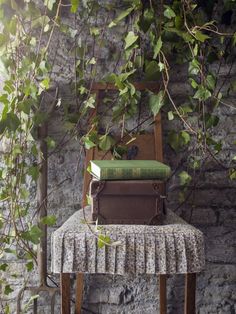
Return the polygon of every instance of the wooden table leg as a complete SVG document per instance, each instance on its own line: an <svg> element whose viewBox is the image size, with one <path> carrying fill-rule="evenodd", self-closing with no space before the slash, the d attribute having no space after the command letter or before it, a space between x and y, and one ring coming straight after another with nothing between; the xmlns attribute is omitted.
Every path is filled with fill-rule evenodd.
<svg viewBox="0 0 236 314"><path fill-rule="evenodd" d="M77 273L76 276L76 297L75 310L75 314L81 314L82 305L83 297L83 286L84 288L83 281L83 277L84 277L83 273Z"/></svg>
<svg viewBox="0 0 236 314"><path fill-rule="evenodd" d="M159 294L160 310L160 314L166 314L167 309L166 294L166 278L167 278L165 274L160 274L159 277Z"/></svg>
<svg viewBox="0 0 236 314"><path fill-rule="evenodd" d="M68 273L61 273L60 276L60 283L61 301L61 314L70 314L70 274Z"/></svg>
<svg viewBox="0 0 236 314"><path fill-rule="evenodd" d="M185 274L185 299L184 314L195 314L195 302L196 284L196 273L189 273Z"/></svg>

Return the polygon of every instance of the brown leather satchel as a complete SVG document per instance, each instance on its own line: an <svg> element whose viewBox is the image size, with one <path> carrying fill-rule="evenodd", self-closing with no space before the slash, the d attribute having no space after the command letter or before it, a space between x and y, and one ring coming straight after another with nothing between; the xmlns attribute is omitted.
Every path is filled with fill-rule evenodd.
<svg viewBox="0 0 236 314"><path fill-rule="evenodd" d="M154 180L104 181L93 180L90 185L90 190L92 213L92 221L98 221L98 224L136 224L155 225L162 224L162 219L165 212L164 207L164 199L163 195L164 189L164 183L160 181Z"/></svg>

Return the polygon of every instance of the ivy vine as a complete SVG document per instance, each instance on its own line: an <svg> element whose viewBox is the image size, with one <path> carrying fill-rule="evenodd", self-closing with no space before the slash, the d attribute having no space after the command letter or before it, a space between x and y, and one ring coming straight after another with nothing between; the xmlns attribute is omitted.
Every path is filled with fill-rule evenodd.
<svg viewBox="0 0 236 314"><path fill-rule="evenodd" d="M85 0L46 0L42 1L26 0L0 0L0 10L1 26L0 40L2 89L0 97L1 108L0 127L1 155L0 176L1 180L0 195L1 208L0 215L0 260L1 284L6 295L13 291L4 274L9 273L8 255L12 254L18 259L23 260L27 271L31 272L36 264L36 247L42 234L36 219L37 208L33 209L34 189L39 173L37 137L37 128L48 119L54 110L63 110L65 130L68 136L57 143L50 137L46 138L50 156L58 151L69 140L75 138L87 149L96 146L105 151L111 150L115 158L121 158L125 150L111 132L112 126L117 125L121 130L121 137L128 135L132 138L134 130L128 130L125 126L127 121L133 118L139 111L139 106L142 95L135 88L133 81L156 81L160 88L158 93L147 91L148 103L150 115L148 119L152 123L153 117L162 109L169 121L179 121L181 127L179 131L173 127L168 136L168 144L177 153L189 146L190 150L187 169L179 174L180 182L186 193L188 185L196 182L195 173L201 169L207 159L211 158L228 172L231 179L236 179L235 156L226 165L218 157L222 149L222 144L215 136L215 130L222 117L217 112L220 105L230 110L236 110L235 104L227 102L226 98L235 95L236 82L231 75L235 62L236 35L234 31L235 0L216 1L185 0L163 1L125 0L120 2ZM73 78L71 86L76 102L72 109L66 105L58 95L55 75L53 71L56 60L60 36L67 38L69 45L68 52L73 59ZM118 90L117 96L106 99L111 118L105 130L99 129L100 115L91 117L91 112L95 107L95 95L92 91L92 85L98 78L105 83L114 83ZM119 49L113 49L111 58L113 66L105 76L101 77L102 60L100 55L107 43L107 37L116 33L116 29L122 29L122 40L119 44ZM178 67L185 69L186 99L184 103L178 102L172 92L173 78ZM50 216L43 218L42 224L54 225L57 217ZM218 80L222 66L228 69L224 79ZM72 22L66 24L62 14L69 14ZM11 313L9 304L4 307L4 313ZM139 121L140 125L144 125L145 121ZM215 12L221 12L220 18ZM87 126L86 132L82 131Z"/></svg>

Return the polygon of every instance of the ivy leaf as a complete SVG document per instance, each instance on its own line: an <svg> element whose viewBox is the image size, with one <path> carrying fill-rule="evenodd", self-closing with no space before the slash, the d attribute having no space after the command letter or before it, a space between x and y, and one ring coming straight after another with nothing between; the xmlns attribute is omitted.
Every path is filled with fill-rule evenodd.
<svg viewBox="0 0 236 314"><path fill-rule="evenodd" d="M235 180L236 178L236 170L235 169L231 169L229 175L231 180Z"/></svg>
<svg viewBox="0 0 236 314"><path fill-rule="evenodd" d="M198 41L203 42L207 39L211 38L210 37L206 35L199 31L196 31L195 36L195 37Z"/></svg>
<svg viewBox="0 0 236 314"><path fill-rule="evenodd" d="M31 176L34 181L37 181L39 174L39 170L38 166L31 166L28 171L28 174Z"/></svg>
<svg viewBox="0 0 236 314"><path fill-rule="evenodd" d="M189 80L192 87L192 88L196 89L198 86L198 84L194 79L190 78Z"/></svg>
<svg viewBox="0 0 236 314"><path fill-rule="evenodd" d="M85 135L82 139L85 145L85 148L88 149L89 149L96 146L96 144L92 141L88 138L90 137L85 137Z"/></svg>
<svg viewBox="0 0 236 314"><path fill-rule="evenodd" d="M206 114L205 115L205 120L206 128L209 129L209 128L217 126L217 125L219 121L219 117L215 115L212 115L208 113Z"/></svg>
<svg viewBox="0 0 236 314"><path fill-rule="evenodd" d="M26 266L27 271L30 272L33 270L34 266L33 262L31 261L27 263Z"/></svg>
<svg viewBox="0 0 236 314"><path fill-rule="evenodd" d="M133 31L130 31L127 35L125 39L125 47L124 49L126 50L131 46L137 41L138 37L139 36L135 35Z"/></svg>
<svg viewBox="0 0 236 314"><path fill-rule="evenodd" d="M35 102L31 99L26 99L26 100L19 102L18 105L19 110L24 112L24 113L28 115L30 112L30 110L32 106L34 103Z"/></svg>
<svg viewBox="0 0 236 314"><path fill-rule="evenodd" d="M180 183L182 186L186 186L187 185L191 182L192 178L186 171L182 171L179 175L180 179Z"/></svg>
<svg viewBox="0 0 236 314"><path fill-rule="evenodd" d="M198 74L200 69L200 65L198 61L196 60L198 59L193 59L189 64L189 70L188 68L189 74L193 75L197 75Z"/></svg>
<svg viewBox="0 0 236 314"><path fill-rule="evenodd" d="M19 119L15 113L11 112L9 112L6 117L6 127L11 131L15 132L20 125L21 123Z"/></svg>
<svg viewBox="0 0 236 314"><path fill-rule="evenodd" d="M153 9L146 9L143 14L143 15L140 16L139 25L139 26L142 30L145 34L146 33L154 21L155 18L154 11Z"/></svg>
<svg viewBox="0 0 236 314"><path fill-rule="evenodd" d="M47 147L50 149L52 149L56 147L56 143L52 138L48 136L46 139Z"/></svg>
<svg viewBox="0 0 236 314"><path fill-rule="evenodd" d="M185 131L184 130L178 133L176 131L173 130L169 132L168 138L168 142L170 146L174 149L174 151L178 152L178 151L189 143L191 138L190 137L189 133Z"/></svg>
<svg viewBox="0 0 236 314"><path fill-rule="evenodd" d="M110 150L113 145L115 142L113 138L109 135L105 134L106 135L101 136L99 140L99 148L104 151Z"/></svg>
<svg viewBox="0 0 236 314"><path fill-rule="evenodd" d="M109 236L100 234L98 237L98 242L97 242L98 244L98 248L103 248L106 244L110 244L111 240Z"/></svg>
<svg viewBox="0 0 236 314"><path fill-rule="evenodd" d="M56 0L44 0L44 5L48 7L47 8L51 11L53 8L53 6L56 2Z"/></svg>
<svg viewBox="0 0 236 314"><path fill-rule="evenodd" d="M129 8L119 14L119 16L111 22L108 26L110 28L111 28L117 25L118 23L132 12L134 8L132 7L130 8Z"/></svg>
<svg viewBox="0 0 236 314"><path fill-rule="evenodd" d="M7 295L8 295L14 291L10 286L9 284L5 286L4 290L4 294Z"/></svg>
<svg viewBox="0 0 236 314"><path fill-rule="evenodd" d="M153 57L155 60L160 51L162 46L162 40L160 36L154 48L154 53Z"/></svg>
<svg viewBox="0 0 236 314"><path fill-rule="evenodd" d="M201 100L199 101L204 101L211 97L211 92L203 86L201 85L200 85L197 91L194 95L193 98L196 99Z"/></svg>
<svg viewBox="0 0 236 314"><path fill-rule="evenodd" d="M46 89L49 89L50 83L50 78L48 77L46 78L45 79L41 81L40 86L41 86Z"/></svg>
<svg viewBox="0 0 236 314"><path fill-rule="evenodd" d="M84 102L85 108L95 108L95 104L94 106L95 102L95 96L93 95L89 97L89 99Z"/></svg>
<svg viewBox="0 0 236 314"><path fill-rule="evenodd" d="M54 215L49 215L45 217L44 216L41 220L41 223L45 225L51 226L55 225L56 221L56 216Z"/></svg>
<svg viewBox="0 0 236 314"><path fill-rule="evenodd" d="M164 16L168 18L169 19L170 19L176 16L175 12L168 6L166 4L164 7L166 8L164 12Z"/></svg>
<svg viewBox="0 0 236 314"><path fill-rule="evenodd" d="M72 13L76 13L78 9L79 5L79 0L70 0L71 4L71 11Z"/></svg>
<svg viewBox="0 0 236 314"><path fill-rule="evenodd" d="M96 36L98 36L100 33L100 29L96 27L91 27L90 30L90 34Z"/></svg>
<svg viewBox="0 0 236 314"><path fill-rule="evenodd" d="M151 110L154 115L154 116L158 114L161 108L164 104L164 91L161 91L157 94L151 94L149 100L149 105Z"/></svg>
<svg viewBox="0 0 236 314"><path fill-rule="evenodd" d="M22 238L35 244L38 244L40 240L40 238L42 235L42 230L36 225L33 226L29 229L31 230L26 231L21 234Z"/></svg>
<svg viewBox="0 0 236 314"><path fill-rule="evenodd" d="M216 83L216 81L213 75L207 75L206 79L207 85L210 90L214 90Z"/></svg>
<svg viewBox="0 0 236 314"><path fill-rule="evenodd" d="M172 111L169 111L168 114L168 120L170 120L170 121L174 119L174 116Z"/></svg>
<svg viewBox="0 0 236 314"><path fill-rule="evenodd" d="M145 68L145 79L148 80L157 80L157 79L160 75L160 69L158 64L157 61L151 60L153 61L146 61Z"/></svg>
<svg viewBox="0 0 236 314"><path fill-rule="evenodd" d="M8 264L4 263L0 265L0 270L2 271L6 271L8 267Z"/></svg>

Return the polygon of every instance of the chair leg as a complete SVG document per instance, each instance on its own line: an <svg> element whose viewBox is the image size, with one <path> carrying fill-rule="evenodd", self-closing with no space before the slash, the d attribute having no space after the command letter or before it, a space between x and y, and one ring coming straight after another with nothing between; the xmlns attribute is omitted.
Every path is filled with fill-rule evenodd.
<svg viewBox="0 0 236 314"><path fill-rule="evenodd" d="M76 297L75 310L75 314L81 314L82 305L83 297L83 286L84 288L83 281L83 277L84 277L83 273L77 273L76 276Z"/></svg>
<svg viewBox="0 0 236 314"><path fill-rule="evenodd" d="M61 301L61 314L70 314L70 274L68 273L61 273L60 276L60 283Z"/></svg>
<svg viewBox="0 0 236 314"><path fill-rule="evenodd" d="M160 310L160 314L166 314L167 308L166 303L166 278L167 278L165 274L160 274L159 277L159 294Z"/></svg>
<svg viewBox="0 0 236 314"><path fill-rule="evenodd" d="M195 302L196 284L196 273L189 273L185 274L185 299L184 314L195 314Z"/></svg>

